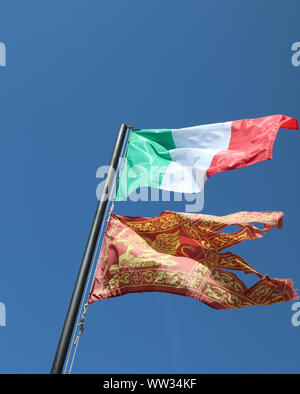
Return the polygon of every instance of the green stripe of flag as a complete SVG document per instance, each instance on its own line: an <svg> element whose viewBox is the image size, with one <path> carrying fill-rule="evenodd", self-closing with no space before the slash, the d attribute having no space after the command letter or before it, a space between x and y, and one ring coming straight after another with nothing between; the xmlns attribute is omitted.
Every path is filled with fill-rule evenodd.
<svg viewBox="0 0 300 394"><path fill-rule="evenodd" d="M129 141L125 164L120 178L116 196L116 201L120 201L126 199L133 191L139 187L145 187L149 186L154 187L159 187L162 181L165 170L172 160L169 150L176 148L172 136L172 130L168 129L141 129L139 130L133 130ZM161 170L158 174L157 168Z"/></svg>

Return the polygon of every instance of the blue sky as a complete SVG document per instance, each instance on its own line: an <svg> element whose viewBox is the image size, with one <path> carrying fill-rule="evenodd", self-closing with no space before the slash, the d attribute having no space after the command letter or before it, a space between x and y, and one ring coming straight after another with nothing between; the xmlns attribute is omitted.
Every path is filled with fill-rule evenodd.
<svg viewBox="0 0 300 394"><path fill-rule="evenodd" d="M5 43L7 54L6 67L0 67L1 193L1 225L0 302L6 303L7 325L0 328L0 372L49 373L96 206L97 168L108 163L120 123L127 123L139 128L175 128L276 114L291 115L299 120L300 67L293 67L291 45L300 40L299 23L300 4L297 0L205 1L159 0L70 1L13 0L0 3L0 42ZM94 303L89 309L73 369L73 373L299 373L300 343L300 328L291 324L293 301L268 307L261 306L225 311L216 311L193 299L164 293L139 293ZM206 182L204 213L222 215L243 210L282 210L285 214L283 230L273 229L263 239L245 242L234 250L260 271L274 277L293 278L295 288L300 288L299 245L299 200L300 140L299 131L281 129L274 144L274 160L213 176ZM127 215L155 216L165 209L183 211L185 202L127 202L115 204L115 213Z"/></svg>

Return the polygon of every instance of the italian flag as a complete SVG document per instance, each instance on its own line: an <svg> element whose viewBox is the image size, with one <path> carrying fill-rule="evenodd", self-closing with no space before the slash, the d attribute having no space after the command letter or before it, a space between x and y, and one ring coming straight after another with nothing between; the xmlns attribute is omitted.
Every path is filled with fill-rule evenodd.
<svg viewBox="0 0 300 394"><path fill-rule="evenodd" d="M296 119L283 115L274 115L252 119L247 119L210 124L178 129L134 129L131 134L123 168L119 181L116 197L117 201L124 200L136 189L142 187L152 187L175 192L188 193L197 193L201 191L207 178L214 174L224 171L244 167L260 161L273 159L273 145L279 128L298 129L298 123Z"/></svg>

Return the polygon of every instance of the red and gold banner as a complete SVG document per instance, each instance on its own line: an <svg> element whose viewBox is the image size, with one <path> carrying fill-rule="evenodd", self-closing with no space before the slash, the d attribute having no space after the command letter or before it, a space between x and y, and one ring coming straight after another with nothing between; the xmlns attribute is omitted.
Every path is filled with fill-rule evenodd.
<svg viewBox="0 0 300 394"><path fill-rule="evenodd" d="M259 273L240 257L230 252L221 252L226 248L246 240L258 238L275 226L282 227L283 212L241 212L221 217L209 215L180 213L165 211L159 216L154 218L128 217L111 214L99 259L91 292L88 300L89 304L99 300L122 295L127 293L151 291L173 293L195 298L216 309L228 309L260 304L269 305L298 298L292 284L291 280L270 278ZM258 282L249 288L231 271L241 271L245 273L253 273L259 277ZM219 231L230 225L240 226L237 232L227 233ZM259 228L249 223L263 223L263 227Z"/></svg>

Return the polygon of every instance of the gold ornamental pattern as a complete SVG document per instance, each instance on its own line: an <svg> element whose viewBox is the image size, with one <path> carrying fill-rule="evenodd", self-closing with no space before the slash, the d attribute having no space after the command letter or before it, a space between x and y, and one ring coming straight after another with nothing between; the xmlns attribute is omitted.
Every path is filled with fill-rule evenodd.
<svg viewBox="0 0 300 394"><path fill-rule="evenodd" d="M228 309L260 304L269 305L297 298L289 279L272 279L258 272L240 257L230 252L222 252L225 248L250 239L261 238L265 232L276 226L281 228L283 214L279 212L242 212L221 217L210 215L179 213L166 211L156 218L134 218L112 214L109 221L88 303L103 299L118 296L128 293L150 291L162 291L195 298L216 309ZM255 274L259 278L258 282L249 288L231 271ZM224 233L220 231L231 224L238 227L237 231ZM261 227L257 227L250 223L258 223Z"/></svg>

